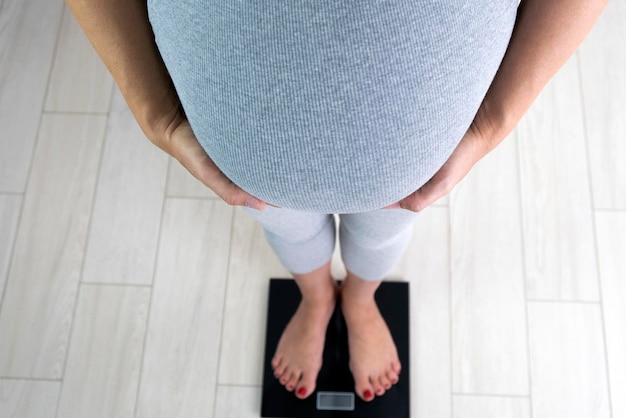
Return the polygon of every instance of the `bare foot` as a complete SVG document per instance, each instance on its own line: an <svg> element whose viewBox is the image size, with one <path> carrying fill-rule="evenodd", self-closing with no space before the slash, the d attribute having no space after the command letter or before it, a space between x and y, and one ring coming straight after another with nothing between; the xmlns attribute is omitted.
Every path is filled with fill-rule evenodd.
<svg viewBox="0 0 626 418"><path fill-rule="evenodd" d="M311 301L302 300L296 312L289 322L282 335L275 354L271 363L275 375L288 391L295 391L298 398L305 399L314 391L318 374L322 366L324 344L328 325L336 304L339 287L335 287L334 292L327 297Z"/></svg>
<svg viewBox="0 0 626 418"><path fill-rule="evenodd" d="M372 401L375 395L381 396L394 384L398 382L401 366L396 347L387 325L381 315L374 298L355 301L342 294L342 310L348 330L349 351L350 359L349 366L355 381L355 391L364 401Z"/></svg>

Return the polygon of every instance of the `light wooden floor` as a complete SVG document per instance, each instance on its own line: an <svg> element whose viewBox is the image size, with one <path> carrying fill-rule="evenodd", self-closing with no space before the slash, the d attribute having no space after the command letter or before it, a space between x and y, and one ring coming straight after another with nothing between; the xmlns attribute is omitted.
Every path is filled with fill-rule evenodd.
<svg viewBox="0 0 626 418"><path fill-rule="evenodd" d="M202 187L142 135L109 76L60 0L0 0L0 418L257 417L260 413L260 391L268 277L288 277L266 243L259 227L241 210L226 205ZM478 164L453 193L419 216L411 246L390 277L412 282L412 412L417 418L626 418L626 70L626 1L612 1L592 34L542 94L510 138ZM338 257L333 268L338 279L344 272Z"/></svg>

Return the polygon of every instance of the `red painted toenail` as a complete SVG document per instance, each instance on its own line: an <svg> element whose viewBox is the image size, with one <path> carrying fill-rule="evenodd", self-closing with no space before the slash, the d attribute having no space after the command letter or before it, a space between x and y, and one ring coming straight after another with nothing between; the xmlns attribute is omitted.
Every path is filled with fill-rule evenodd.
<svg viewBox="0 0 626 418"><path fill-rule="evenodd" d="M371 391L369 390L364 391L364 395L363 393L364 398L368 400L373 398L373 395Z"/></svg>
<svg viewBox="0 0 626 418"><path fill-rule="evenodd" d="M302 387L298 390L297 394L300 396L305 396L307 392L306 388Z"/></svg>

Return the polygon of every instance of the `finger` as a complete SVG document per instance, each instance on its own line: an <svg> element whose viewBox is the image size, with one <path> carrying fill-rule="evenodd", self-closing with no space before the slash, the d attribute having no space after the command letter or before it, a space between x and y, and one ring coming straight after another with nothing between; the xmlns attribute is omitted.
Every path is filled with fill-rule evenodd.
<svg viewBox="0 0 626 418"><path fill-rule="evenodd" d="M211 167L206 173L200 172L200 179L205 185L211 189L223 200L228 204L232 206L244 206L261 211L264 210L267 205L279 208L279 206L275 206L255 197L238 186L233 182L222 172L217 167L210 159L207 163ZM208 177L205 181L203 177Z"/></svg>
<svg viewBox="0 0 626 418"><path fill-rule="evenodd" d="M255 197L238 186L227 177L215 164L208 156L204 166L207 168L200 168L207 171L206 175L209 178L205 181L201 178L200 180L211 189L228 204L234 206L246 206L261 211L268 205L277 208L281 207L269 203ZM206 174L201 172L201 175Z"/></svg>
<svg viewBox="0 0 626 418"><path fill-rule="evenodd" d="M265 209L267 203L253 196L246 192L227 178L225 179L230 183L225 186L223 191L221 190L216 191L225 202L233 206L244 206L261 211Z"/></svg>
<svg viewBox="0 0 626 418"><path fill-rule="evenodd" d="M253 196L246 192L234 183L226 176L206 153L195 137L188 123L184 123L177 132L173 134L172 139L169 144L173 156L195 177L206 186L212 190L229 205L238 206L247 206L259 210L263 210L267 203Z"/></svg>
<svg viewBox="0 0 626 418"><path fill-rule="evenodd" d="M189 171L205 185L212 190L223 200L228 204L232 206L246 206L258 210L263 210L267 203L259 199L246 192L234 183L207 157L201 165L197 164L192 164Z"/></svg>
<svg viewBox="0 0 626 418"><path fill-rule="evenodd" d="M230 180L217 166L204 151L197 142L195 143L188 143L188 146L183 149L179 156L179 161L189 172L206 186L212 190L223 200L228 204L232 206L247 206L259 210L264 210L266 203L246 192Z"/></svg>
<svg viewBox="0 0 626 418"><path fill-rule="evenodd" d="M446 194L445 191L438 187L433 187L427 183L421 188L406 198L399 202L402 208L416 212L420 212L428 207L433 203Z"/></svg>

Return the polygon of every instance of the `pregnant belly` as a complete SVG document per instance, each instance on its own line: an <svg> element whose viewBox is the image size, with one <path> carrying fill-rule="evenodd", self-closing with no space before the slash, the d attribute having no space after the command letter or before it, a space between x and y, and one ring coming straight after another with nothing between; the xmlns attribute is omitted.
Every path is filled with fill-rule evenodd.
<svg viewBox="0 0 626 418"><path fill-rule="evenodd" d="M197 138L210 157L232 181L256 197L276 205L292 209L326 213L354 213L378 209L403 198L421 186L443 165L469 126L502 59L514 23L516 1L474 0L460 7L457 1L443 2L370 1L354 2L227 2L196 0L182 6L175 0L152 0L149 4L150 19L159 48Z"/></svg>

